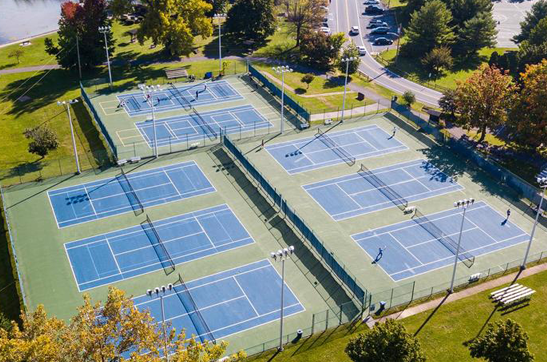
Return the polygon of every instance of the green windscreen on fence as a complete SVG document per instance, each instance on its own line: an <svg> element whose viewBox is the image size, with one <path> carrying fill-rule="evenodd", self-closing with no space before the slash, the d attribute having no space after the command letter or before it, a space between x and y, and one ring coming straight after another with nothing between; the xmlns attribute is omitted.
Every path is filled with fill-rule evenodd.
<svg viewBox="0 0 547 362"><path fill-rule="evenodd" d="M228 136L222 134L222 143L256 181L264 191L282 211L286 216L299 231L309 242L321 259L335 276L339 279L361 304L365 303L367 294L367 290L358 282L356 278L349 273L343 264L336 259L334 255L327 249L323 243L306 223L296 213L281 196L276 190L254 166L245 156L243 152L232 142Z"/></svg>
<svg viewBox="0 0 547 362"><path fill-rule="evenodd" d="M275 95L281 99L282 92L280 88L279 88L269 80L257 69L251 65L249 65L249 70L250 74L258 80ZM308 123L310 120L310 115L308 111L302 106L293 99L286 93L284 95L284 100L285 104L291 108Z"/></svg>

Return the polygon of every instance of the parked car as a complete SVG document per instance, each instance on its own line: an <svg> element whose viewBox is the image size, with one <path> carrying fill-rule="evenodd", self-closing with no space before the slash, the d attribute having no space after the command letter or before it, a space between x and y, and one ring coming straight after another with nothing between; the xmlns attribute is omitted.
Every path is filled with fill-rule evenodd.
<svg viewBox="0 0 547 362"><path fill-rule="evenodd" d="M352 26L350 30L350 35L358 35L359 33L359 27L357 26Z"/></svg>
<svg viewBox="0 0 547 362"><path fill-rule="evenodd" d="M358 51L360 56L366 55L366 48L363 46L357 46Z"/></svg>
<svg viewBox="0 0 547 362"><path fill-rule="evenodd" d="M367 0L363 3L366 5L378 5L379 3L379 1L377 0Z"/></svg>
<svg viewBox="0 0 547 362"><path fill-rule="evenodd" d="M372 22L368 24L367 28L372 29L380 27L389 27L387 23L385 22Z"/></svg>
<svg viewBox="0 0 547 362"><path fill-rule="evenodd" d="M376 38L373 43L375 45L389 45L393 44L393 41L390 39L383 37L378 37L380 38Z"/></svg>
<svg viewBox="0 0 547 362"><path fill-rule="evenodd" d="M331 33L330 28L326 27L321 27L319 31L327 35L330 35Z"/></svg>
<svg viewBox="0 0 547 362"><path fill-rule="evenodd" d="M365 13L368 14L383 14L384 10L378 6L370 5L365 8Z"/></svg>
<svg viewBox="0 0 547 362"><path fill-rule="evenodd" d="M370 23L384 23L384 21L382 19L378 18L374 18L370 20Z"/></svg>
<svg viewBox="0 0 547 362"><path fill-rule="evenodd" d="M387 27L378 27L374 29L370 32L370 34L377 35L383 35L388 33L390 29Z"/></svg>
<svg viewBox="0 0 547 362"><path fill-rule="evenodd" d="M324 27L329 28L329 26L328 22L323 22L321 26Z"/></svg>

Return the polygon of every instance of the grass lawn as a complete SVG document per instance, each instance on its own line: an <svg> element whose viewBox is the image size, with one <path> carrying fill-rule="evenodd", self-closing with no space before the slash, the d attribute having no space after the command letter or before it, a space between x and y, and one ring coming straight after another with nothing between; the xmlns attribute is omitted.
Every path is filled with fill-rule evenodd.
<svg viewBox="0 0 547 362"><path fill-rule="evenodd" d="M58 37L56 33L50 35L39 37L31 40L31 45L22 48L19 44L15 44L0 48L0 70L7 69L31 66L49 64L56 64L56 59L45 52L45 40L47 37L52 38L55 43ZM20 62L18 63L16 58L10 58L8 54L17 49L21 49L24 53L20 58Z"/></svg>
<svg viewBox="0 0 547 362"><path fill-rule="evenodd" d="M488 323L510 318L521 324L530 337L529 346L537 361L547 361L547 350L544 346L547 323L545 316L547 312L547 272L543 272L520 280L519 283L536 290L531 302L509 312L500 310L487 298L491 290L451 303L440 306L436 311L427 311L402 320L409 333L416 334L423 348L428 361L433 362L458 361L473 361L463 343L481 334ZM366 327L360 326L355 330L349 330L345 327L317 334L313 337L289 347L282 353L272 358L273 352L267 353L248 359L254 362L279 361L303 362L314 361L333 361L342 362L351 360L344 354L344 349L350 338L361 332L366 332Z"/></svg>
<svg viewBox="0 0 547 362"><path fill-rule="evenodd" d="M387 64L388 68L395 72L400 74L411 80L425 84L432 88L438 86L441 88L450 88L452 89L456 87L456 81L461 81L467 79L471 73L477 69L482 64L488 62L492 53L497 51L500 55L511 49L507 48L485 48L479 51L479 56L461 63L456 63L451 71L445 73L435 79L433 77L429 80L429 73L424 70L419 58L407 58L399 57L398 61L395 65L396 50L392 49L384 52L379 55L381 61Z"/></svg>

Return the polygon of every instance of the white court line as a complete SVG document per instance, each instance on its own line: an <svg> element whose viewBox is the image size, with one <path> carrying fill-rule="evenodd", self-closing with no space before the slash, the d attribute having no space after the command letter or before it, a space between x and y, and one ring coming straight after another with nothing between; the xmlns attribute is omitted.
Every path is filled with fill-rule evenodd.
<svg viewBox="0 0 547 362"><path fill-rule="evenodd" d="M93 202L91 196L90 196L86 186L85 187L85 183L83 186L86 194L88 198L89 202L91 206L95 216L97 216L97 213L94 207Z"/></svg>
<svg viewBox="0 0 547 362"><path fill-rule="evenodd" d="M258 316L260 315L247 295L244 290L241 286L236 277L235 275L233 278L238 287L239 288L246 299L256 315Z"/></svg>
<svg viewBox="0 0 547 362"><path fill-rule="evenodd" d="M111 253L115 262L116 266L118 270L118 274L121 275L122 275L122 272L119 266L116 256L113 251L110 244L108 237L105 234L105 239Z"/></svg>

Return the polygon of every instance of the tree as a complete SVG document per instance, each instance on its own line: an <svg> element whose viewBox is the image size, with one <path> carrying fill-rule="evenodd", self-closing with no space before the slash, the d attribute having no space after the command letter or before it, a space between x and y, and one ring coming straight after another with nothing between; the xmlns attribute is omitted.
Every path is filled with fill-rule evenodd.
<svg viewBox="0 0 547 362"><path fill-rule="evenodd" d="M536 26L531 30L529 38L524 41L527 41L529 44L534 45L541 45L547 42L547 15L544 19L540 20Z"/></svg>
<svg viewBox="0 0 547 362"><path fill-rule="evenodd" d="M30 129L26 129L23 133L26 138L31 140L28 146L28 152L36 154L43 158L52 150L56 149L59 144L57 137L54 132L45 126Z"/></svg>
<svg viewBox="0 0 547 362"><path fill-rule="evenodd" d="M109 3L109 8L112 12L113 16L119 19L122 15L133 12L133 0L111 0Z"/></svg>
<svg viewBox="0 0 547 362"><path fill-rule="evenodd" d="M315 77L313 74L309 73L303 76L301 80L303 83L307 84L307 88L308 90L311 83L312 83Z"/></svg>
<svg viewBox="0 0 547 362"><path fill-rule="evenodd" d="M296 36L296 46L300 46L301 39L303 34L312 30L322 23L322 21L326 14L326 11L321 7L328 5L328 1L324 0L285 0L285 4L287 12L287 21L291 24L292 29Z"/></svg>
<svg viewBox="0 0 547 362"><path fill-rule="evenodd" d="M452 23L452 16L446 5L439 0L430 0L421 9L413 13L408 27L406 33L408 40L403 49L407 54L414 55L424 54L430 52L433 48L443 46L449 46L455 41L455 35L452 26L448 24Z"/></svg>
<svg viewBox="0 0 547 362"><path fill-rule="evenodd" d="M453 59L451 55L451 49L445 46L441 46L433 49L422 58L421 62L427 70L436 74L442 73L442 69L448 69L452 68L453 64Z"/></svg>
<svg viewBox="0 0 547 362"><path fill-rule="evenodd" d="M98 31L99 27L112 25L107 17L106 8L106 0L84 0L83 5L73 2L68 1L61 5L61 17L59 21L59 27L57 44L56 46L50 38L45 38L46 52L56 57L57 61L62 67L68 69L78 67L78 62L76 42L76 36L79 40L79 47L81 64L84 69L88 69L101 64L106 61L104 35ZM112 38L112 31L107 31L107 37L110 54L114 52L114 42Z"/></svg>
<svg viewBox="0 0 547 362"><path fill-rule="evenodd" d="M493 129L505 123L507 119L507 110L512 108L516 91L516 87L509 75L503 73L497 68L483 65L479 70L475 72L464 82L457 82L457 85L455 97L456 111L459 115L459 119L464 126L468 128L477 127L481 134L479 143L484 140L488 128Z"/></svg>
<svg viewBox="0 0 547 362"><path fill-rule="evenodd" d="M189 55L193 50L194 40L195 36L209 37L212 33L212 24L210 19L205 15L213 8L210 4L203 0L144 0L143 3L147 10L146 14L138 29L137 38L142 45L146 39L152 39L154 44L163 44L166 50L173 56Z"/></svg>
<svg viewBox="0 0 547 362"><path fill-rule="evenodd" d="M149 311L135 308L131 299L123 292L115 288L110 288L106 301L102 306L100 303L92 304L88 295L84 295L84 304L77 310L77 315L67 323L55 318L49 318L41 305L37 307L36 311L23 314L21 327L14 323L11 331L0 330L0 360L15 362L50 362L89 362L94 361L109 362L129 360L139 362L162 362L160 350L166 345L162 329L150 315ZM175 329L168 328L167 333L167 345L172 354L170 360L176 362L191 362L216 361L224 355L227 347L226 341L215 344L206 342L201 343L192 338L188 339L183 331L177 338ZM233 362L240 361L246 356L241 352L228 358L227 361Z"/></svg>
<svg viewBox="0 0 547 362"><path fill-rule="evenodd" d="M404 92L402 96L403 101L410 107L411 107L414 102L415 104L416 99L415 94L411 91L408 90Z"/></svg>
<svg viewBox="0 0 547 362"><path fill-rule="evenodd" d="M481 49L485 47L492 47L496 45L496 35L497 37L496 23L492 15L492 11L482 12L474 17L464 22L462 26L459 28L457 46L459 53L467 55L476 54Z"/></svg>
<svg viewBox="0 0 547 362"><path fill-rule="evenodd" d="M346 59L352 57L355 59L349 62L348 74L353 74L357 72L360 62L360 56L357 47L354 43L351 43L342 50L338 65L338 69L345 74L347 65L346 62L342 62L342 59Z"/></svg>
<svg viewBox="0 0 547 362"><path fill-rule="evenodd" d="M426 0L401 0L401 2L406 3L406 6L404 6L404 14L406 19L409 19L412 14L417 11L421 9L422 7L426 2Z"/></svg>
<svg viewBox="0 0 547 362"><path fill-rule="evenodd" d="M211 6L212 4L212 8L207 14L208 17L212 17L215 14L224 14L228 10L229 0L206 0Z"/></svg>
<svg viewBox="0 0 547 362"><path fill-rule="evenodd" d="M346 353L353 362L423 362L426 360L418 340L408 333L403 325L399 322L388 318L385 323L377 323L371 331L367 333L361 333L357 337L351 338L345 349Z"/></svg>
<svg viewBox="0 0 547 362"><path fill-rule="evenodd" d="M338 58L341 48L345 41L345 37L343 33L339 33L331 35L326 35L320 32L309 32L304 35L300 47L300 54L303 62L315 68L325 70L330 69Z"/></svg>
<svg viewBox="0 0 547 362"><path fill-rule="evenodd" d="M490 323L484 336L479 337L467 344L472 358L482 358L489 362L530 362L535 359L528 349L528 336L519 324L509 319L505 321L499 321L494 324Z"/></svg>
<svg viewBox="0 0 547 362"><path fill-rule="evenodd" d="M523 22L520 23L521 30L520 34L513 37L513 41L519 43L529 38L531 32L541 20L547 17L547 0L540 0L532 5L531 11L527 12L526 16Z"/></svg>
<svg viewBox="0 0 547 362"><path fill-rule="evenodd" d="M20 59L23 55L24 53L23 49L15 48L17 49L12 50L8 55L9 58L16 58L18 64L20 64Z"/></svg>
<svg viewBox="0 0 547 362"><path fill-rule="evenodd" d="M225 26L226 32L233 36L259 42L264 40L275 32L274 0L237 0L228 12Z"/></svg>
<svg viewBox="0 0 547 362"><path fill-rule="evenodd" d="M543 59L541 63L535 65L527 66L526 71L522 74L521 79L522 87L517 100L516 104L510 117L510 127L515 131L516 137L520 140L522 144L535 148L542 147L547 147L547 59Z"/></svg>
<svg viewBox="0 0 547 362"><path fill-rule="evenodd" d="M447 89L443 94L439 101L439 106L444 114L449 114L452 119L454 119L456 110L456 94L455 90L451 89Z"/></svg>
<svg viewBox="0 0 547 362"><path fill-rule="evenodd" d="M12 326L12 324L10 320L1 312L0 313L0 329L2 329L8 332L11 330Z"/></svg>

